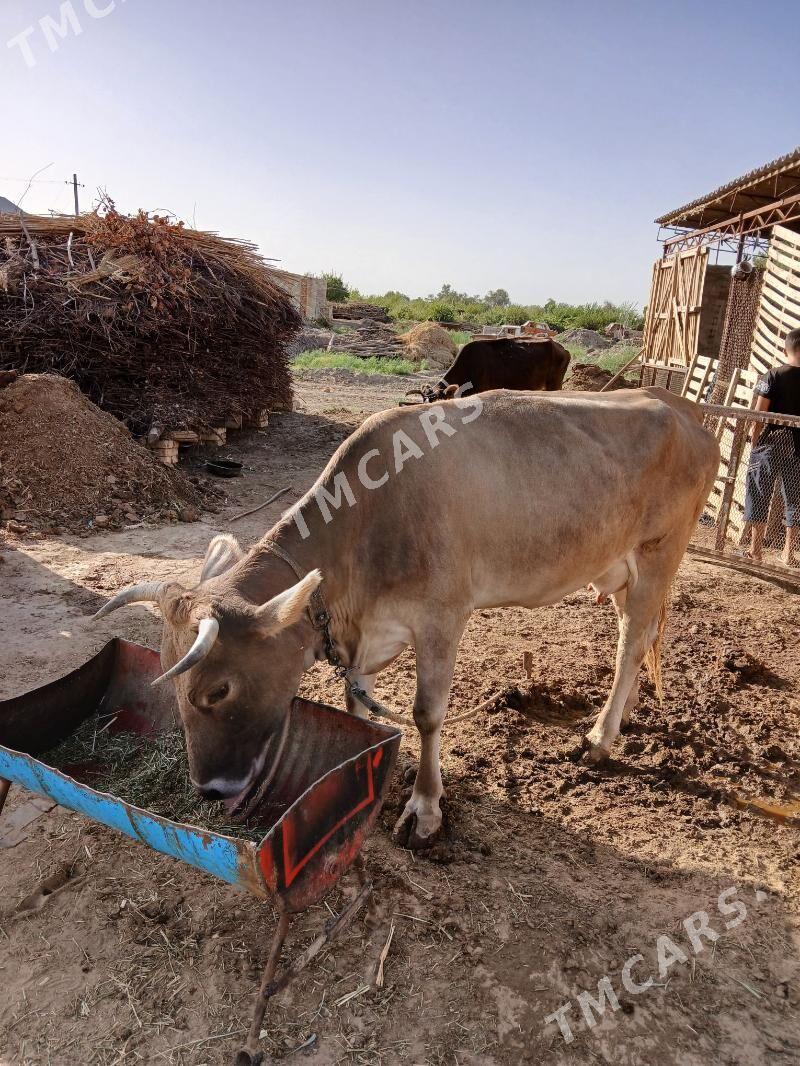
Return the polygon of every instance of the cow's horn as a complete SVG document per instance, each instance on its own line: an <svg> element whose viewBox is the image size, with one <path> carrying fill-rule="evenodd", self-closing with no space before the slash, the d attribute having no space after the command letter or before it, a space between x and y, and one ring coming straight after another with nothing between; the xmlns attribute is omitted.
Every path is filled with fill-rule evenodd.
<svg viewBox="0 0 800 1066"><path fill-rule="evenodd" d="M160 601L163 586L162 582L149 582L135 585L121 591L110 600L93 616L93 620L99 619L119 608L133 603L146 602L152 602L156 603Z"/></svg>
<svg viewBox="0 0 800 1066"><path fill-rule="evenodd" d="M187 671L207 656L216 641L219 631L219 622L213 618L205 618L200 620L198 628L198 635L193 645L184 657L170 669L153 681L152 685L158 685L164 681Z"/></svg>

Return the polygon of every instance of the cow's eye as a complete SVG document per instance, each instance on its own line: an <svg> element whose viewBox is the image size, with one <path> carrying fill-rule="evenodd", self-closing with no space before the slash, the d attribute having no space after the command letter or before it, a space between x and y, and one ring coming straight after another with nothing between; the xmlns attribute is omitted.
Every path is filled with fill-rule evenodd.
<svg viewBox="0 0 800 1066"><path fill-rule="evenodd" d="M230 689L229 683L224 683L208 693L207 698L207 704L212 705L218 703L228 696Z"/></svg>

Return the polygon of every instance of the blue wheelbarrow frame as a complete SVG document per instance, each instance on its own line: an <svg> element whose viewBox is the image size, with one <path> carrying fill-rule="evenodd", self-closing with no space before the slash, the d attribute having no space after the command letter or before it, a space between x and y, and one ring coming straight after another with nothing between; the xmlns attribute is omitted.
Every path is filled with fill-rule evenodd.
<svg viewBox="0 0 800 1066"><path fill-rule="evenodd" d="M270 787L265 814L254 813L255 824L265 830L259 843L171 820L96 789L47 763L45 754L72 734L87 718L97 715L117 729L137 733L147 743L180 724L172 686L150 686L162 670L158 652L116 637L89 661L59 680L0 703L0 813L11 782L15 783L144 844L262 898L273 897L281 914L248 1042L236 1062L253 1063L261 1061L255 1045L268 998L303 966L290 966L278 983L274 979L281 946L288 930L289 916L310 906L327 894L348 867L355 863L362 891L322 935L321 950L370 896L360 863L360 850L379 813L399 749L401 731L308 700L294 699L285 751Z"/></svg>

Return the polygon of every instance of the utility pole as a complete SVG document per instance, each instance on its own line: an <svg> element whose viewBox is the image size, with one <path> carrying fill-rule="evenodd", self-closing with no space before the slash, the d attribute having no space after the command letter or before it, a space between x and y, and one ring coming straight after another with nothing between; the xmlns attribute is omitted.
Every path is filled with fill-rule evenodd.
<svg viewBox="0 0 800 1066"><path fill-rule="evenodd" d="M74 213L77 217L80 213L79 208L79 200L78 187L83 188L84 186L78 183L77 174L73 173L72 181L66 181L65 184L70 184L73 186L74 198Z"/></svg>

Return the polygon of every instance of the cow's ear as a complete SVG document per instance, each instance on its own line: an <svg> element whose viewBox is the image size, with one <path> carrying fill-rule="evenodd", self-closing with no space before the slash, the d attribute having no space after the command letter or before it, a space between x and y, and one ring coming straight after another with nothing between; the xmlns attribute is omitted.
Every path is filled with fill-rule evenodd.
<svg viewBox="0 0 800 1066"><path fill-rule="evenodd" d="M315 569L297 583L268 601L257 609L256 616L263 634L269 637L300 620L314 592L323 579L320 569Z"/></svg>
<svg viewBox="0 0 800 1066"><path fill-rule="evenodd" d="M202 567L200 581L204 582L225 572L243 558L243 551L235 538L229 534L220 534L212 539L207 550Z"/></svg>

